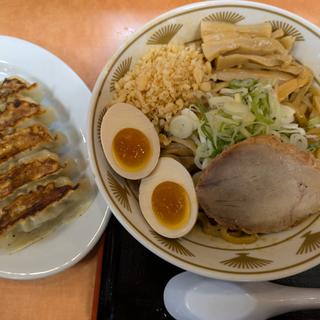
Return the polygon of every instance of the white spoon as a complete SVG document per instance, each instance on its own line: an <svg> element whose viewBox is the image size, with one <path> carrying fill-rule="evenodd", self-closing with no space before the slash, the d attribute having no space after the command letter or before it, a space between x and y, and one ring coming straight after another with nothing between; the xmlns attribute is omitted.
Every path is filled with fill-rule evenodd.
<svg viewBox="0 0 320 320"><path fill-rule="evenodd" d="M169 313L177 320L264 320L276 315L296 310L305 309L320 309L320 289L298 288L284 286L267 282L249 282L245 283L224 281L205 278L188 272L183 272L170 280L166 286L164 293L164 303Z"/></svg>

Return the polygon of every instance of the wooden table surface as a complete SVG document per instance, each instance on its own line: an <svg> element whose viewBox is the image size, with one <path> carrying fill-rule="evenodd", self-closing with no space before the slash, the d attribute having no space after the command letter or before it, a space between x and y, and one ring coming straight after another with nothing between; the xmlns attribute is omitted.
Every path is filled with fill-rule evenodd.
<svg viewBox="0 0 320 320"><path fill-rule="evenodd" d="M166 11L178 6L194 2L187 0L57 0L0 0L0 34L18 37L35 43L45 48L65 61L82 78L91 90L98 75L108 59L119 45L131 34L150 19ZM70 269L60 274L44 279L24 282L20 281L0 280L0 320L87 320L92 318L92 311L94 307L94 294L96 271L100 261L98 257L99 245L85 259ZM296 13L320 26L320 3L315 0L264 0L263 2L281 7Z"/></svg>

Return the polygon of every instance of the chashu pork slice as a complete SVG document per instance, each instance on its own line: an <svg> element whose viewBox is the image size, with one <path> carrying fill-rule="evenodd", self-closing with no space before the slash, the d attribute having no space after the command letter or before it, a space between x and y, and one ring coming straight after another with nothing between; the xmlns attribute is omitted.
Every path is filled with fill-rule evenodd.
<svg viewBox="0 0 320 320"><path fill-rule="evenodd" d="M320 164L311 153L301 151L292 145L286 144L271 136L260 136L247 139L229 148L212 161L202 173L196 188L199 203L208 217L213 218L220 224L232 229L241 229L250 233L269 233L285 230L297 224L310 215L320 212Z"/></svg>

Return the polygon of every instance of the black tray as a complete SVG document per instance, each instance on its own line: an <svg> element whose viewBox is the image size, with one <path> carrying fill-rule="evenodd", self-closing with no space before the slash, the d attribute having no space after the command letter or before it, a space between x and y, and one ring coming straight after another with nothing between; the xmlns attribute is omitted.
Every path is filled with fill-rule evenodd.
<svg viewBox="0 0 320 320"><path fill-rule="evenodd" d="M170 278L183 271L159 258L146 249L131 236L117 221L114 217L111 217L106 233L106 240L104 250L98 311L98 320L130 320L134 319L145 320L164 320L173 319L166 310L163 301L163 291ZM295 276L275 281L276 283L298 287L320 287L320 265L308 271ZM320 310L304 311L294 312L272 318L272 320L320 320Z"/></svg>

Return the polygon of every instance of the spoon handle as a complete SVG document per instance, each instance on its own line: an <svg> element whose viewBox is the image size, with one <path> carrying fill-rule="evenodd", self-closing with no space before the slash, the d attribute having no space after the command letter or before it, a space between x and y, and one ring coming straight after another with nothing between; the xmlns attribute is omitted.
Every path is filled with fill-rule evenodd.
<svg viewBox="0 0 320 320"><path fill-rule="evenodd" d="M274 287L274 289L268 292L269 298L269 302L273 302L279 312L283 312L296 310L307 309L320 309L320 289L306 288L298 288L279 285L272 284Z"/></svg>
<svg viewBox="0 0 320 320"><path fill-rule="evenodd" d="M256 311L261 315L265 314L269 317L288 312L304 309L320 309L320 289L308 288L299 288L280 285L268 282L250 283L234 283L230 282L229 284L233 286L233 291L237 290L241 290L243 294L245 294L255 300L256 306ZM216 282L216 287L217 285L219 282ZM220 283L220 287L221 285L223 282Z"/></svg>

